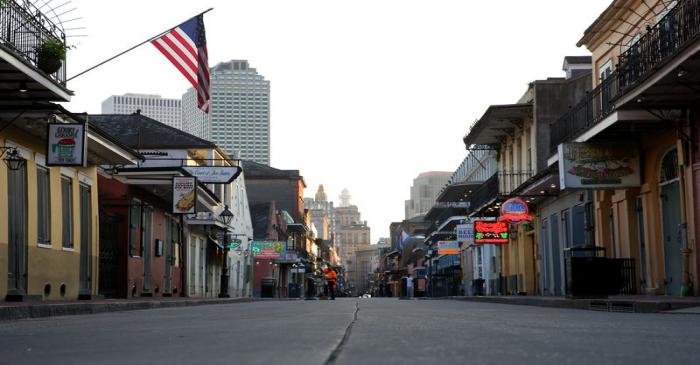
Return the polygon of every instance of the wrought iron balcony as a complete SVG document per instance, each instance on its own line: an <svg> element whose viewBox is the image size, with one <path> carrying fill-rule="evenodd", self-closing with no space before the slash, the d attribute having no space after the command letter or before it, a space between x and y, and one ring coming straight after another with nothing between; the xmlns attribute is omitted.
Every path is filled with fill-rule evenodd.
<svg viewBox="0 0 700 365"><path fill-rule="evenodd" d="M499 192L499 178L498 174L493 174L488 180L481 185L471 194L470 205L471 209L475 210L480 209L484 205L489 203L493 199L497 197Z"/></svg>
<svg viewBox="0 0 700 365"><path fill-rule="evenodd" d="M38 49L49 40L55 40L65 44L65 34L63 30L31 3L26 1L21 4L14 0L2 0L0 4L0 44L16 54L24 61L36 67L38 60ZM57 82L65 86L66 80L66 67L65 62L59 70L49 76Z"/></svg>
<svg viewBox="0 0 700 365"><path fill-rule="evenodd" d="M647 28L647 32L635 43L619 56L615 71L589 92L587 96L551 125L550 148L552 153L556 152L557 146L571 140L604 119L616 110L618 106L614 103L621 97L632 90L691 43L697 40L700 33L700 0L682 0L673 8L654 26Z"/></svg>
<svg viewBox="0 0 700 365"><path fill-rule="evenodd" d="M510 194L534 175L533 171L498 171L498 182L499 186L498 191L500 195L508 195Z"/></svg>

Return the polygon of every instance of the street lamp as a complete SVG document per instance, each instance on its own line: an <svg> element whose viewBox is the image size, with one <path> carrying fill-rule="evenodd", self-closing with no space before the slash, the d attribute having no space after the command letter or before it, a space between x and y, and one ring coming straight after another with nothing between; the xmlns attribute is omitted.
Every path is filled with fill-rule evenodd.
<svg viewBox="0 0 700 365"><path fill-rule="evenodd" d="M26 162L26 161L18 152L17 148L13 147L0 147L1 152L0 157L6 155L3 160L10 170L16 171L22 168Z"/></svg>
<svg viewBox="0 0 700 365"><path fill-rule="evenodd" d="M224 244L224 254L223 261L220 284L220 292L218 296L220 298L228 298L231 296L228 294L229 278L230 276L228 266L228 253L229 249L228 234L228 228L233 218L233 213L229 210L228 205L225 205L224 211L219 215L218 220L225 225L224 230L223 240Z"/></svg>

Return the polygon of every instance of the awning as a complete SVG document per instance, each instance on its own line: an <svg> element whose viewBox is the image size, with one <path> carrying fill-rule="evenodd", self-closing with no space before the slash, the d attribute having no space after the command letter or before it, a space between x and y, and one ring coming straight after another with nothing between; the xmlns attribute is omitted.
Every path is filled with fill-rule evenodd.
<svg viewBox="0 0 700 365"><path fill-rule="evenodd" d="M533 108L532 104L512 104L508 105L491 105L482 116L470 129L468 133L463 139L464 143L468 147L472 145L488 145L499 144L502 138L510 134L516 127L521 128L525 120L532 117L532 112Z"/></svg>

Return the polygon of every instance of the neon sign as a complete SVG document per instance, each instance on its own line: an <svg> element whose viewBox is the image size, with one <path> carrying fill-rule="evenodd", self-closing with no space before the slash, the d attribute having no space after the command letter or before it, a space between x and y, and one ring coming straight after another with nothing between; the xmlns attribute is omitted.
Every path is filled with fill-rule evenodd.
<svg viewBox="0 0 700 365"><path fill-rule="evenodd" d="M509 233L508 226L505 222L497 221L499 222L475 221L474 226L475 235L474 236L474 244L505 244L509 243Z"/></svg>
<svg viewBox="0 0 700 365"><path fill-rule="evenodd" d="M529 210L526 202L519 198L512 198L503 203L501 207L501 215L498 220L500 222L506 222L512 224L516 224L524 222L533 220L532 216L529 214Z"/></svg>

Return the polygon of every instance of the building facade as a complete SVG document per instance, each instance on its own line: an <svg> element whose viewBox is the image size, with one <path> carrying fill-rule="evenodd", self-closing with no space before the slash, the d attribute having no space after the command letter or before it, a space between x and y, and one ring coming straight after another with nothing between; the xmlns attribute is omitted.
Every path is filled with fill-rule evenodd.
<svg viewBox="0 0 700 365"><path fill-rule="evenodd" d="M409 219L417 216L426 214L435 203L435 199L448 182L453 172L434 171L426 172L420 174L413 180L413 184L410 189L410 199L405 201L405 219Z"/></svg>
<svg viewBox="0 0 700 365"><path fill-rule="evenodd" d="M197 108L196 94L192 88L183 96L183 130L204 139L211 140L230 154L239 158L256 162L270 166L270 82L261 75L244 60L233 60L228 62L220 63L210 69L211 81L211 110L209 116Z"/></svg>
<svg viewBox="0 0 700 365"><path fill-rule="evenodd" d="M175 99L163 98L159 95L145 94L128 93L120 96L116 95L112 95L102 102L101 111L102 114L131 114L139 110L141 114L151 118L174 128L182 129L181 103L181 99Z"/></svg>

